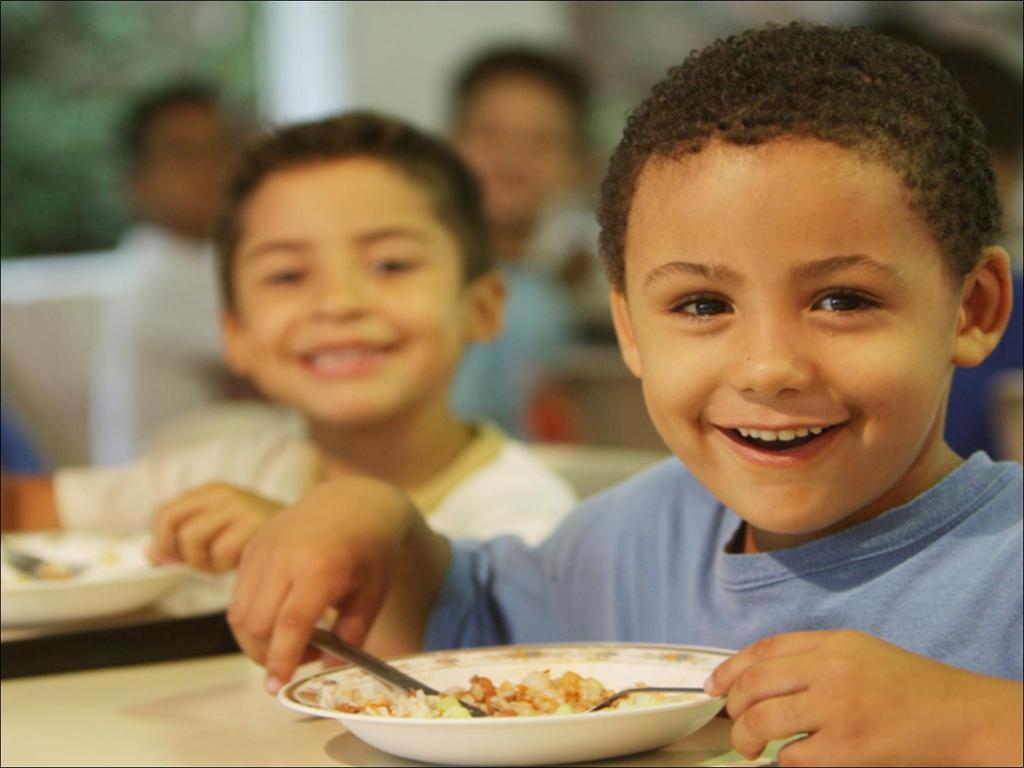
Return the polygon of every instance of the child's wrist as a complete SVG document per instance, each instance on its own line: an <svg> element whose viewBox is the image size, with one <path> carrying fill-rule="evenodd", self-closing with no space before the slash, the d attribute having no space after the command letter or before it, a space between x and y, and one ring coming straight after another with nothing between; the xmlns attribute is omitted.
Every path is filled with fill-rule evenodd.
<svg viewBox="0 0 1024 768"><path fill-rule="evenodd" d="M960 700L955 720L948 731L953 736L948 754L955 766L994 766L1021 765L1024 760L1024 723L1024 706L1021 683L992 677L970 674L975 679L970 684L970 696Z"/></svg>

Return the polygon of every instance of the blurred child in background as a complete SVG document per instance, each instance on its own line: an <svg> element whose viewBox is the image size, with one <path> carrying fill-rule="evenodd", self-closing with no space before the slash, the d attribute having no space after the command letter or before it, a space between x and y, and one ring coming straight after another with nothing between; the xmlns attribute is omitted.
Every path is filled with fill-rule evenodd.
<svg viewBox="0 0 1024 768"><path fill-rule="evenodd" d="M457 420L449 408L450 383L467 342L487 343L501 329L503 278L495 269L477 188L472 176L446 145L390 118L368 114L352 114L271 133L245 152L230 186L218 239L224 306L222 323L228 364L269 398L301 411L308 424L308 440L280 428L156 453L124 467L60 470L51 478L4 477L3 527L18 529L58 527L132 530L154 525L153 558L159 561L183 560L200 569L227 570L235 566L249 536L267 518L324 479L349 475L375 475L406 490L436 528L456 537L515 533L530 541L540 541L576 500L569 487L521 446L490 424Z"/></svg>
<svg viewBox="0 0 1024 768"><path fill-rule="evenodd" d="M508 282L508 321L499 342L480 349L470 349L456 385L454 403L458 412L489 415L514 433L530 434L526 423L531 402L567 344L594 322L608 324L606 288L596 253L597 226L591 210L578 204L586 181L588 89L585 77L566 57L538 49L514 46L489 50L464 66L453 88L452 139L458 151L480 180L496 253Z"/></svg>
<svg viewBox="0 0 1024 768"><path fill-rule="evenodd" d="M121 288L105 309L101 322L92 389L92 460L99 464L119 463L137 458L167 421L228 394L228 378L217 328L218 301L215 257L211 241L238 132L212 85L180 80L141 96L130 110L120 132L126 170L125 191L136 223L124 234L118 247Z"/></svg>

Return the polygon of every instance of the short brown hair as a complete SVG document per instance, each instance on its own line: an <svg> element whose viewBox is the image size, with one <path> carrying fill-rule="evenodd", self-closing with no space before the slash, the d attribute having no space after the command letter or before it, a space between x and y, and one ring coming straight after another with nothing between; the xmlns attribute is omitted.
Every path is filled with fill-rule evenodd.
<svg viewBox="0 0 1024 768"><path fill-rule="evenodd" d="M673 158L698 152L712 139L743 146L762 144L783 137L807 137L829 142L886 163L899 174L909 193L911 206L926 223L956 276L963 277L973 268L982 249L994 242L1001 228L995 179L986 145L984 128L951 75L943 69L936 57L922 49L863 28L840 29L797 23L752 30L714 43L673 68L629 118L624 135L609 164L600 195L601 250L613 288L625 288L624 246L629 214L639 175L651 157Z"/></svg>
<svg viewBox="0 0 1024 768"><path fill-rule="evenodd" d="M223 110L216 87L206 82L198 80L180 80L165 84L159 88L144 94L132 104L120 127L120 141L123 158L127 167L133 169L146 163L150 137L155 125L165 114L182 107L201 107L213 112L219 112Z"/></svg>
<svg viewBox="0 0 1024 768"><path fill-rule="evenodd" d="M591 87L585 74L570 58L554 51L527 45L510 44L488 49L464 65L454 80L451 108L452 118L457 122L462 119L470 103L480 90L492 82L510 76L526 77L545 86L559 95L571 110L574 133L581 144L587 142L587 127Z"/></svg>
<svg viewBox="0 0 1024 768"><path fill-rule="evenodd" d="M357 157L376 159L395 168L423 187L432 197L438 218L456 238L462 252L464 277L468 281L493 269L494 261L479 190L472 174L446 144L396 119L370 112L352 112L340 116L270 131L245 148L229 184L225 204L216 233L223 303L228 310L234 310L234 254L241 236L240 219L244 205L266 178L280 171L335 160Z"/></svg>

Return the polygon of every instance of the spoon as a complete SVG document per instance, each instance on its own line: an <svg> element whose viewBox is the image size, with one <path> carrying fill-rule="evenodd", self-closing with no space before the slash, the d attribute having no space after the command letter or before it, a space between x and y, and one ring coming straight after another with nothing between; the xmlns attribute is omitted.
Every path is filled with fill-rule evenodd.
<svg viewBox="0 0 1024 768"><path fill-rule="evenodd" d="M634 693L643 692L665 692L688 693L706 693L703 687L650 686L649 686L622 689L585 711L588 713L598 711L606 708L610 706L614 703Z"/></svg>
<svg viewBox="0 0 1024 768"><path fill-rule="evenodd" d="M377 679L404 692L422 691L428 695L444 695L435 689L413 678L375 656L345 642L328 631L316 627L310 637L309 644L321 650L348 661L364 670ZM488 713L476 706L460 701L461 706L467 710L472 717L487 717Z"/></svg>

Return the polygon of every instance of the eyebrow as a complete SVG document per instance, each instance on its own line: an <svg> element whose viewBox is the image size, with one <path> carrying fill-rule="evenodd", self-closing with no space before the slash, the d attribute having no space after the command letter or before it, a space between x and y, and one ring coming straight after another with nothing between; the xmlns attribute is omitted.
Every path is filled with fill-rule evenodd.
<svg viewBox="0 0 1024 768"><path fill-rule="evenodd" d="M836 256L801 264L792 268L791 277L798 281L808 281L825 277L844 270L860 268L867 268L899 282L903 281L901 271L894 267L880 262L864 254L849 254ZM673 261L659 266L647 273L644 282L645 289L677 274L686 274L720 282L742 282L742 275L722 264L707 264L684 261Z"/></svg>
<svg viewBox="0 0 1024 768"><path fill-rule="evenodd" d="M393 238L410 239L423 243L427 243L430 239L427 232L415 227L401 226L391 226L371 230L357 234L354 241L361 246L368 246L381 241Z"/></svg>
<svg viewBox="0 0 1024 768"><path fill-rule="evenodd" d="M242 252L241 256L249 262L270 254L284 252L294 254L301 254L309 251L311 247L308 241L300 239L279 238L261 242ZM367 247L381 241L396 238L410 239L425 243L429 241L429 237L427 233L413 227L382 227L357 234L354 239L357 245L361 247Z"/></svg>
<svg viewBox="0 0 1024 768"><path fill-rule="evenodd" d="M685 274L723 282L739 282L742 278L737 272L722 264L706 264L684 261L674 261L663 264L648 272L644 280L644 288L648 289L653 285L678 274Z"/></svg>
<svg viewBox="0 0 1024 768"><path fill-rule="evenodd" d="M246 261L253 261L270 254L284 252L299 254L309 251L309 245L305 240L287 239L273 239L260 242L250 248L244 250L238 255Z"/></svg>
<svg viewBox="0 0 1024 768"><path fill-rule="evenodd" d="M899 282L903 282L903 278L900 270L890 265L882 263L864 254L851 254L835 256L798 265L791 270L791 275L795 280L804 281L819 279L844 270L865 268Z"/></svg>

